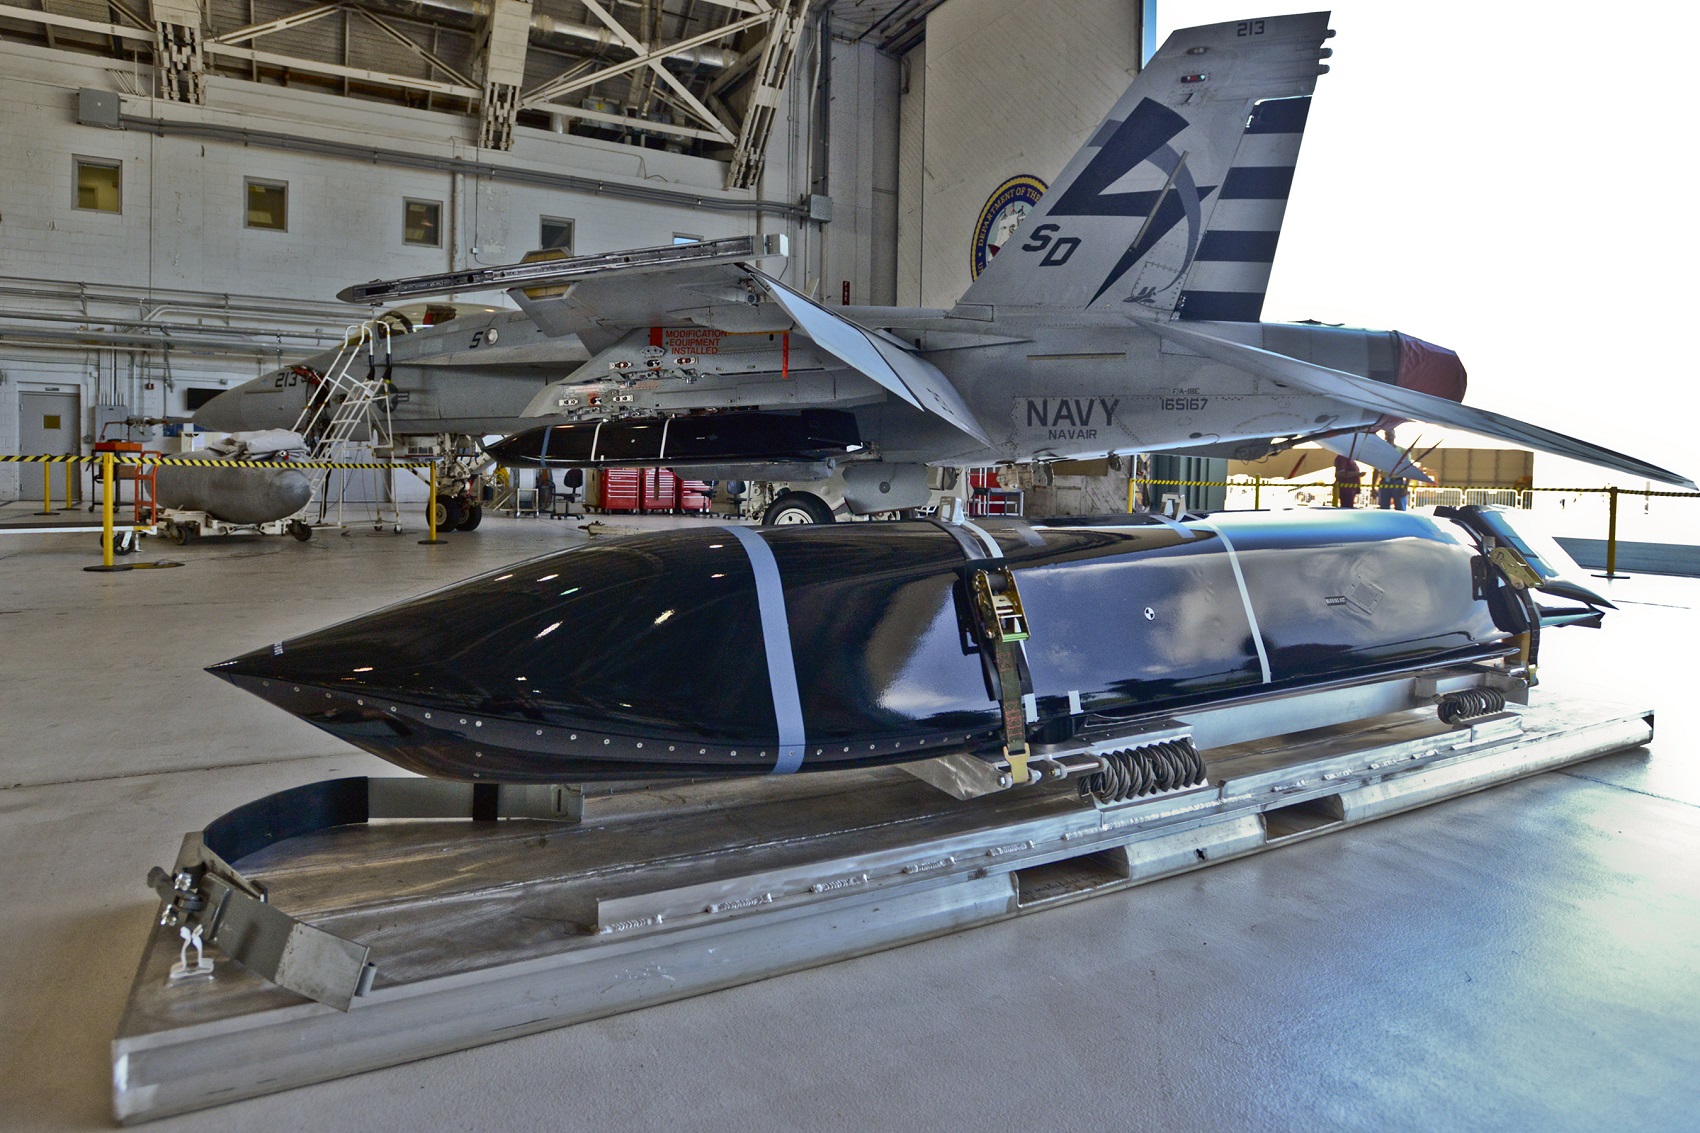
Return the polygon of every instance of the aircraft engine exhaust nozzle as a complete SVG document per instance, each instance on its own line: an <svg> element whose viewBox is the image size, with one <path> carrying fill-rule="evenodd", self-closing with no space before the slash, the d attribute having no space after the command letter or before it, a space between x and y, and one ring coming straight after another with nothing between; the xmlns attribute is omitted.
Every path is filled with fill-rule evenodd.
<svg viewBox="0 0 1700 1133"><path fill-rule="evenodd" d="M1093 729L1186 708L1412 668L1504 657L1543 610L1480 549L1505 531L1480 525L1481 509L1463 509L1457 522L1398 512L1227 513L1177 524L1140 515L1033 522L984 520L979 531L929 521L784 527L700 526L595 542L528 561L214 666L210 671L362 749L422 774L461 780L550 783L828 770L965 753L996 760L1026 701L1026 741L1061 742ZM1604 603L1545 565L1534 571L1541 588L1585 603L1569 620L1595 619ZM1028 635L1015 653L1005 614L987 615L983 594L1008 595L1022 611Z"/></svg>

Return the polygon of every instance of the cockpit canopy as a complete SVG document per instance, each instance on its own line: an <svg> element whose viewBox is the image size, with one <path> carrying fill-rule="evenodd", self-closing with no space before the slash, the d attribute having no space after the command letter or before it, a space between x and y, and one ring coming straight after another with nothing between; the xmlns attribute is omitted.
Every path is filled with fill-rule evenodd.
<svg viewBox="0 0 1700 1133"><path fill-rule="evenodd" d="M378 316L378 321L389 325L393 334L407 334L416 330L445 323L473 315L495 313L503 308L485 305L436 301L424 303L409 304L390 309Z"/></svg>

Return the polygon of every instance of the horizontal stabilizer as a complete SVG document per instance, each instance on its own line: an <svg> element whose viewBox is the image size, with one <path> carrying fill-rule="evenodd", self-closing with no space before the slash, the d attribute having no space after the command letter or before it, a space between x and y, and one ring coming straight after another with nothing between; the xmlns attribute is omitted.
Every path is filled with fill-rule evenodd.
<svg viewBox="0 0 1700 1133"><path fill-rule="evenodd" d="M815 345L917 408L933 412L987 447L992 441L949 380L937 367L834 313L757 270L750 273L762 283L777 304L784 309Z"/></svg>
<svg viewBox="0 0 1700 1133"><path fill-rule="evenodd" d="M371 304L391 303L405 299L456 292L566 284L592 277L674 270L682 267L787 255L787 239L780 233L656 247L472 269L386 281L378 280L345 288L337 296L345 302Z"/></svg>
<svg viewBox="0 0 1700 1133"><path fill-rule="evenodd" d="M1695 483L1686 477L1641 460L1504 415L1310 363L1237 342L1220 339L1202 331L1175 323L1156 323L1150 329L1179 346L1235 368L1355 406L1418 421L1461 429L1508 441L1540 451L1601 466L1638 477L1695 489Z"/></svg>
<svg viewBox="0 0 1700 1133"><path fill-rule="evenodd" d="M1428 484L1434 483L1431 477L1407 457L1404 451L1381 437L1369 432L1356 432L1342 435L1309 438L1310 442L1336 454L1369 465L1387 475Z"/></svg>

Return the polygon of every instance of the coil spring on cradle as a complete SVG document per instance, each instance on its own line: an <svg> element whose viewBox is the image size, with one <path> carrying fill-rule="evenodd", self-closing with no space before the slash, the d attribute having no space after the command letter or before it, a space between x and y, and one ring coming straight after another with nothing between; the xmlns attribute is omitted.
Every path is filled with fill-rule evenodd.
<svg viewBox="0 0 1700 1133"><path fill-rule="evenodd" d="M1081 797L1093 797L1103 802L1116 802L1178 788L1196 786L1205 781L1205 762L1189 738L1141 747L1114 751L1101 756L1103 769L1080 779L1079 790Z"/></svg>
<svg viewBox="0 0 1700 1133"><path fill-rule="evenodd" d="M1506 704L1505 696L1501 691L1489 688L1474 688L1443 695L1437 709L1440 720L1449 725L1455 725L1474 718L1490 715L1503 710Z"/></svg>

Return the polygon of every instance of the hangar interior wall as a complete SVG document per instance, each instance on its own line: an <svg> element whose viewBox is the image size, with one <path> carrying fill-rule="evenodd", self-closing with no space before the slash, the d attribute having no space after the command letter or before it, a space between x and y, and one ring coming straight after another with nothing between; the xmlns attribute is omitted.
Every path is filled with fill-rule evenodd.
<svg viewBox="0 0 1700 1133"><path fill-rule="evenodd" d="M0 41L0 245L0 320L47 328L59 341L0 336L0 452L17 452L19 391L75 386L82 400L84 448L93 439L94 405L121 401L137 415L183 415L189 389L232 385L331 344L366 311L336 303L334 292L358 280L512 262L539 245L543 216L573 221L573 251L581 254L668 243L677 235L707 239L784 230L794 246L786 281L804 287L800 264L820 265L821 226L751 207L758 198L789 209L807 189L808 71L800 71L783 94L758 195L725 192L726 165L705 158L520 127L511 154L476 149L476 122L459 116L209 76L204 108L122 94L123 115L165 122L157 134L132 121L122 130L77 124L78 89L152 89L148 69L120 76L89 56ZM150 332L133 324L190 325L213 346L173 350L66 335L115 321L132 324L129 339ZM77 208L77 159L120 165L120 212ZM452 169L455 162L488 162L532 174L593 177L609 191L587 192L490 179ZM246 185L250 180L288 185L284 232L247 226ZM830 180L846 199L849 228L875 208L853 145ZM306 150L323 141L424 155L448 167L419 169ZM440 245L419 247L404 240L404 203L408 198L441 204ZM283 145L196 136L193 130L209 125L283 136ZM19 497L18 467L0 465L0 500ZM676 195L668 201L622 199L630 190ZM854 233L834 256L855 263ZM732 212L696 207L699 200L736 205ZM812 42L798 51L801 66L812 66ZM869 294L866 276L852 276L857 295ZM851 100L862 97L853 77L844 83ZM506 305L500 293L472 298Z"/></svg>
<svg viewBox="0 0 1700 1133"><path fill-rule="evenodd" d="M896 303L898 208L898 102L901 61L867 44L833 40L821 89L829 107L822 139L826 177L814 190L832 199L832 220L823 227L824 252L820 268L821 292L827 303L844 303L846 293L852 305L892 305Z"/></svg>
<svg viewBox="0 0 1700 1133"><path fill-rule="evenodd" d="M948 0L928 16L925 42L904 57L901 95L897 302L909 305L951 307L971 281L972 240L978 215L996 188L1009 177L1027 173L1051 183L1138 72L1141 43L1141 5L1130 0Z"/></svg>

